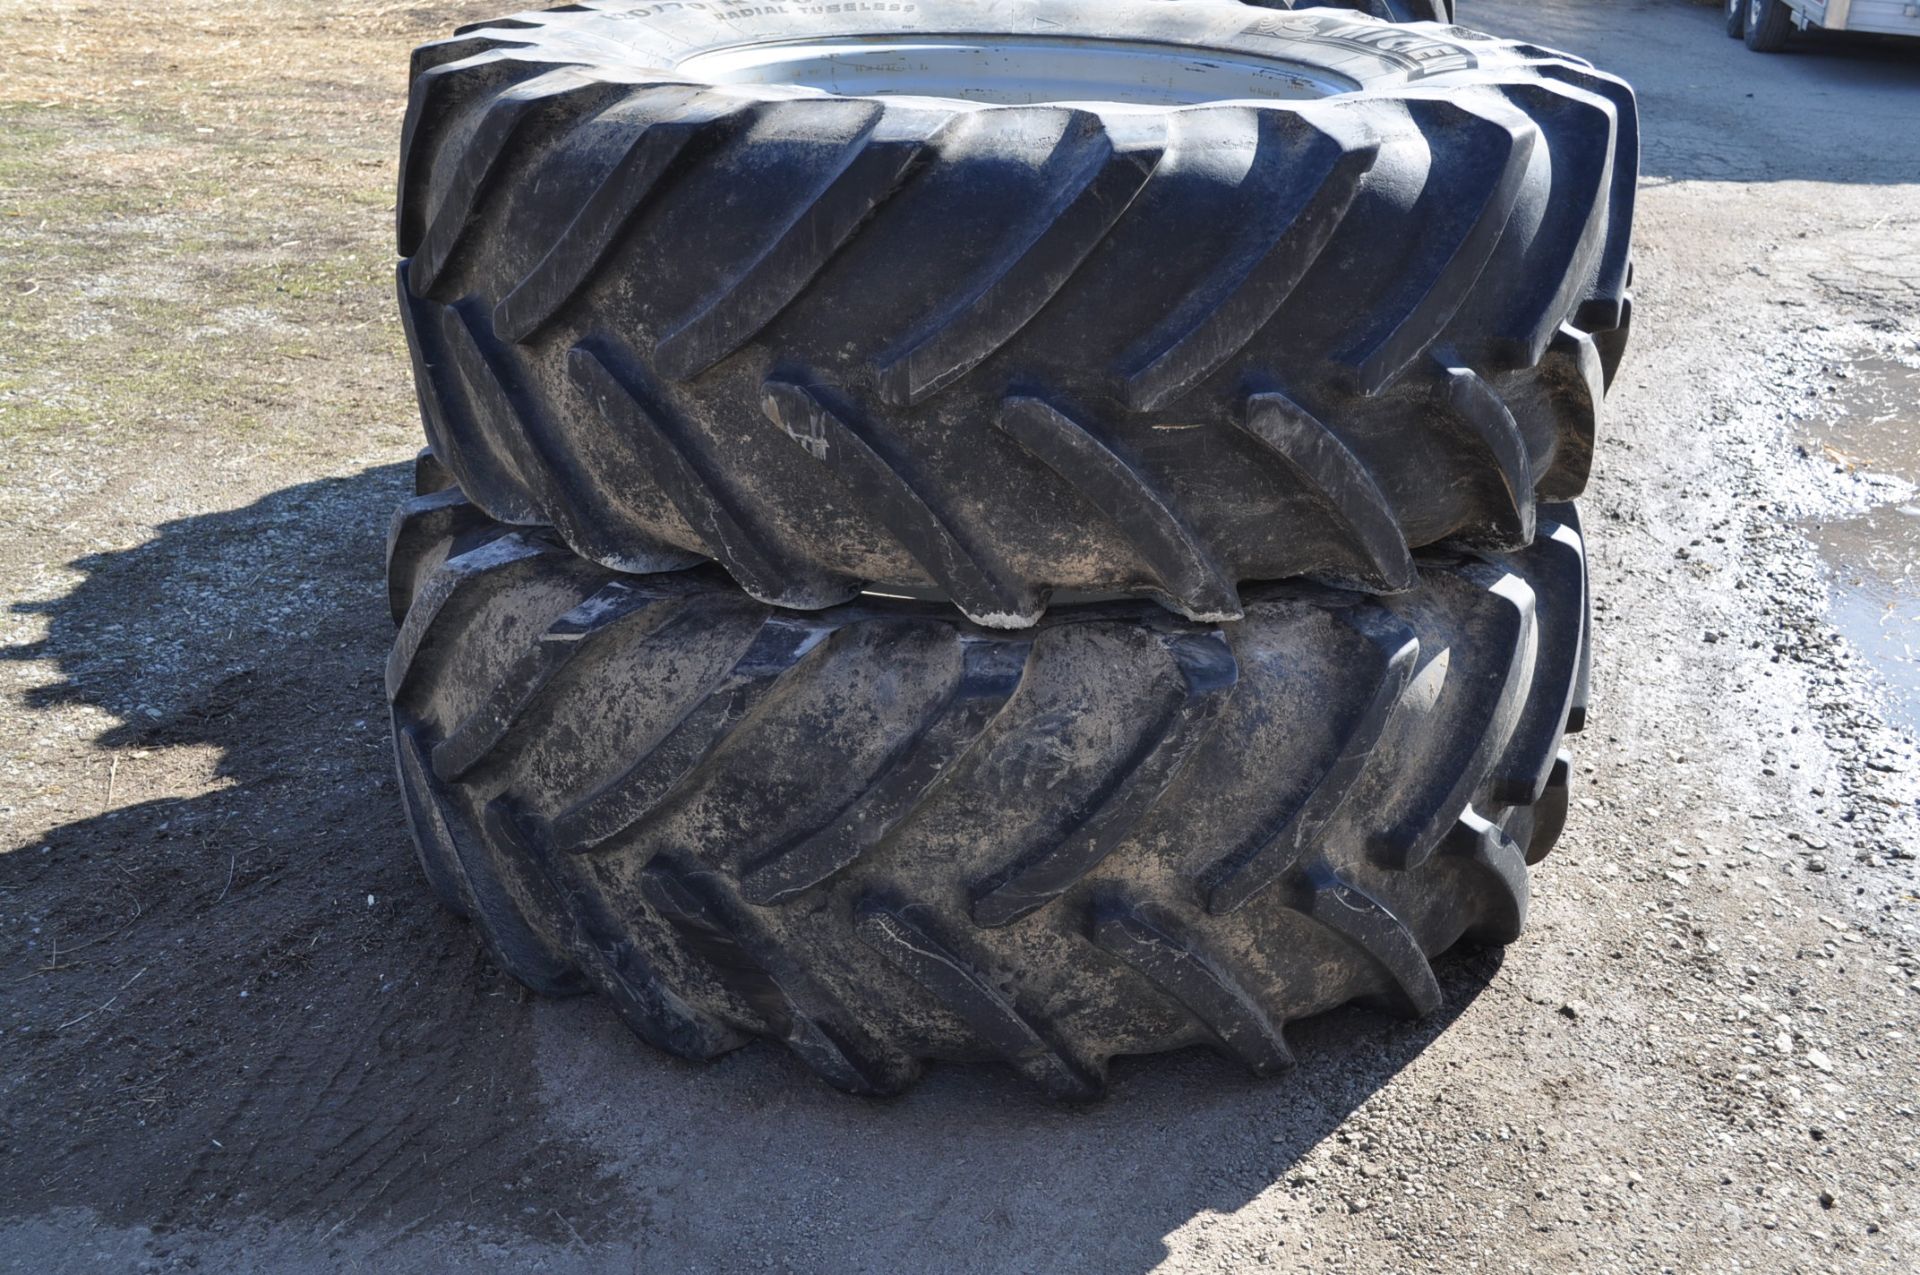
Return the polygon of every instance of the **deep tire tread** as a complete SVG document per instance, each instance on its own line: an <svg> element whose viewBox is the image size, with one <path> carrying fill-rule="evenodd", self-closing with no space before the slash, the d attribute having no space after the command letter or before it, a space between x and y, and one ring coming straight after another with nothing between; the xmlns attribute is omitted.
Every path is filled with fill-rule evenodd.
<svg viewBox="0 0 1920 1275"><path fill-rule="evenodd" d="M1329 865L1317 860L1309 863L1299 878L1289 905L1294 911L1340 937L1380 974L1379 989L1371 999L1389 1012L1409 1019L1423 1017L1439 1007L1442 997L1432 966L1414 933L1387 906L1356 885L1341 878Z"/></svg>
<svg viewBox="0 0 1920 1275"><path fill-rule="evenodd" d="M1241 613L1238 592L1234 584L1209 557L1197 534L1182 522L1174 505L1136 465L1122 458L1071 417L1040 399L1013 397L1002 405L999 427L1050 468L1111 523L1121 537L1132 541L1135 556L1153 580L1155 593L1185 617L1201 622L1237 619Z"/></svg>
<svg viewBox="0 0 1920 1275"><path fill-rule="evenodd" d="M1172 635L1165 644L1181 678L1175 702L1143 729L1137 742L1114 772L1093 813L1056 843L1001 870L974 887L971 914L977 925L1005 926L1042 908L1083 879L1110 855L1178 777L1223 709L1238 679L1234 653L1222 633Z"/></svg>
<svg viewBox="0 0 1920 1275"><path fill-rule="evenodd" d="M761 1013L755 1029L783 1040L810 1068L836 1087L852 1093L874 1095L897 1092L918 1073L914 1060L873 1039L817 980L792 963L777 941L764 934L744 910L730 903L726 889L708 873L682 865L662 855L643 869L641 892L651 907L678 931L686 945L706 962L715 977Z"/></svg>
<svg viewBox="0 0 1920 1275"><path fill-rule="evenodd" d="M1378 157L1378 142L1363 134L1329 131L1301 117L1227 108L1257 134L1257 151L1267 167L1251 178L1273 202L1261 212L1272 227L1252 253L1237 252L1227 258L1174 315L1168 326L1150 337L1135 365L1126 372L1126 398L1135 411L1154 411L1167 406L1240 354L1275 315L1326 248Z"/></svg>
<svg viewBox="0 0 1920 1275"><path fill-rule="evenodd" d="M908 906L893 906L874 898L860 904L855 928L859 937L922 987L940 1006L964 1023L1010 1066L1056 1098L1081 1101L1099 1095L1103 1080L1070 1056L1066 1049L1048 1038L1042 1027L1016 1007L987 974L932 934L932 925Z"/></svg>
<svg viewBox="0 0 1920 1275"><path fill-rule="evenodd" d="M915 727L871 786L825 824L753 860L742 873L743 892L755 903L768 906L786 902L840 874L873 850L938 792L941 783L983 737L998 713L1018 689L1031 648L1023 643L971 642L963 655L963 674L952 695Z"/></svg>
<svg viewBox="0 0 1920 1275"><path fill-rule="evenodd" d="M1094 116L1065 110L1060 147L1047 166L1049 178L1059 169L1052 193L1014 239L989 264L978 281L939 314L929 327L909 338L899 352L884 358L876 370L880 395L896 407L914 406L960 380L1012 340L1062 289L1151 178L1163 152L1156 148L1117 149Z"/></svg>
<svg viewBox="0 0 1920 1275"><path fill-rule="evenodd" d="M1020 580L981 539L980 529L964 529L959 519L938 509L930 495L914 482L904 460L890 460L871 431L857 427L850 412L837 411L823 396L799 384L771 380L764 388L763 403L767 417L849 489L905 547L957 606L977 623L1000 628L1028 627L1040 617L1042 606L1038 593Z"/></svg>
<svg viewBox="0 0 1920 1275"><path fill-rule="evenodd" d="M1577 496L1589 468L1601 390L1616 374L1630 320L1630 234L1639 142L1632 91L1574 58L1513 44L1521 58L1463 88L1394 90L1393 100L1207 104L1123 117L1076 105L935 106L923 101L759 93L636 76L591 29L611 15L599 8L487 23L419 54L405 135L398 217L408 331L429 439L471 499L500 520L553 526L576 553L623 571L671 570L711 557L763 602L809 610L838 605L865 587L944 594L978 624L1027 627L1057 588L1140 593L1192 619L1235 617L1246 581L1311 575L1386 594L1411 587L1409 552L1452 538L1499 549L1525 543L1534 499ZM738 410L758 383L774 424L800 440L837 480L782 462ZM1354 0L1352 8L1425 21L1446 10L1439 0ZM1248 432L1284 399L1315 428ZM1018 188L1023 198L968 219L968 201ZM1230 184L1200 177L1220 155L1247 166ZM1195 245L1171 266L1160 245Z"/></svg>
<svg viewBox="0 0 1920 1275"><path fill-rule="evenodd" d="M1408 108L1425 133L1457 130L1477 137L1467 154L1484 154L1485 173L1464 169L1457 180L1480 178L1466 198L1455 198L1449 211L1454 221L1437 217L1431 226L1440 240L1437 251L1426 254L1432 270L1400 285L1409 302L1398 316L1385 312L1384 332L1350 348L1340 356L1367 393L1376 395L1433 344L1465 305L1497 248L1526 184L1531 156L1539 141L1539 131L1522 112L1464 100L1437 98L1411 101Z"/></svg>
<svg viewBox="0 0 1920 1275"><path fill-rule="evenodd" d="M1057 1097L1092 1097L1112 1055L1210 1043L1264 1074L1289 1065L1285 1023L1352 998L1415 1014L1438 1003L1430 958L1458 941L1510 942L1527 916L1526 864L1547 852L1565 822L1570 765L1561 745L1585 659L1584 564L1572 509L1550 507L1543 541L1510 556L1421 555L1419 588L1389 603L1312 586L1266 585L1228 628L1179 622L1138 603L1097 604L1058 614L1032 635L981 630L914 603L861 603L811 616L744 600L711 574L617 578L524 531L478 531L443 488L414 535L396 537L393 571L414 593L390 671L401 785L424 869L437 895L481 929L495 964L530 985L566 994L597 986L640 1036L684 1058L713 1058L759 1035L775 1038L830 1084L862 1094L898 1091L927 1059L998 1057ZM1288 737L1272 696L1320 650L1373 652L1366 660L1333 659L1317 700L1346 705L1313 749L1254 764L1317 767L1290 809L1234 812L1217 797L1232 755ZM1052 741L1075 651L1127 652L1083 692L1116 705L1148 685L1162 698L1131 701L1095 761L1034 773L1078 753ZM592 724L607 661L645 658L677 672L653 726ZM978 855L932 848L969 817L1006 830L1006 849ZM879 660L893 677L926 660L945 670L923 689L864 690ZM735 827L719 792L788 793ZM855 767L832 754L854 729L886 731ZM850 724L849 707L894 702L873 727ZM553 770L556 745L587 767L580 779ZM1228 815L1239 841L1192 831Z"/></svg>
<svg viewBox="0 0 1920 1275"><path fill-rule="evenodd" d="M1339 749L1300 806L1285 813L1249 845L1216 861L1203 875L1208 911L1217 915L1233 912L1294 867L1315 847L1323 832L1352 796L1354 781L1372 757L1412 679L1421 648L1414 630L1389 612L1354 607L1338 618L1366 641L1375 664L1366 671L1375 686L1356 715L1342 728Z"/></svg>
<svg viewBox="0 0 1920 1275"><path fill-rule="evenodd" d="M1256 996L1213 955L1205 950L1173 917L1149 904L1132 903L1115 898L1095 902L1091 930L1094 943L1125 962L1191 1013L1224 1052L1239 1059L1256 1075L1269 1075L1291 1068L1296 1062L1279 1025L1272 1021Z"/></svg>

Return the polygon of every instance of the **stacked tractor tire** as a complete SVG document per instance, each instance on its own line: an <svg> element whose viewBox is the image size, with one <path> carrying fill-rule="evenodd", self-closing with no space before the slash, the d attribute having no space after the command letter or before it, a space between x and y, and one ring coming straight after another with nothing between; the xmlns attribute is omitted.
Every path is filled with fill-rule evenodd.
<svg viewBox="0 0 1920 1275"><path fill-rule="evenodd" d="M593 1L471 27L416 52L400 176L398 289L428 443L390 536L390 603L400 631L387 671L402 796L427 879L507 973L542 993L599 992L647 1042L698 1060L771 1036L836 1087L897 1092L931 1060L1001 1060L1059 1097L1097 1094L1111 1057L1209 1045L1265 1074L1291 1064L1285 1024L1354 1000L1417 1016L1442 1001L1430 958L1461 942L1508 943L1526 921L1529 871L1561 834L1589 667L1587 563L1578 513L1604 393L1626 343L1637 138L1631 91L1577 58L1418 19L1451 16L1437 0L1300 10L1216 0Z"/></svg>

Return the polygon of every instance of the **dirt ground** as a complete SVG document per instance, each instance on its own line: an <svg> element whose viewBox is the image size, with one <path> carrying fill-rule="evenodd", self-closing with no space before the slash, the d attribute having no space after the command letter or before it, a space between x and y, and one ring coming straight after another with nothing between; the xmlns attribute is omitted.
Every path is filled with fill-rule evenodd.
<svg viewBox="0 0 1920 1275"><path fill-rule="evenodd" d="M389 775L378 673L387 640L380 543L418 435L390 291L391 176L409 47L500 6L159 0L146 6L0 0L0 599L0 1174L0 1269L28 1271L1314 1271L1914 1271L1919 1260L1920 772L1898 659L1843 640L1830 618L1867 594L1835 528L1913 522L1920 353L1920 53L1824 46L1769 59L1722 37L1717 12L1672 0L1463 0L1463 22L1577 50L1636 82L1646 126L1634 347L1612 403L1586 514L1597 567L1598 687L1570 833L1536 875L1533 927L1515 946L1444 961L1445 1011L1415 1026L1348 1011L1294 1029L1299 1070L1264 1083L1204 1054L1125 1062L1105 1103L1067 1111L993 1068L940 1068L905 1099L866 1103L826 1090L768 1046L698 1069L649 1052L594 1001L537 1002L493 969L417 878ZM1875 641L1912 631L1920 596L1895 589L1867 622Z"/></svg>

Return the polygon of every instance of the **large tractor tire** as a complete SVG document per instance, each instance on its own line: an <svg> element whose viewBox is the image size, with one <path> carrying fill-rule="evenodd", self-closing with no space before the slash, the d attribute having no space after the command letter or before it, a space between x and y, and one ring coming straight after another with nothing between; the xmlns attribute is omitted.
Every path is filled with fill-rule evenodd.
<svg viewBox="0 0 1920 1275"><path fill-rule="evenodd" d="M483 24L416 52L399 191L400 289L429 441L476 504L505 523L549 526L583 558L639 574L716 561L756 600L805 611L844 603L863 588L949 599L981 626L1032 626L1056 589L1142 594L1197 622L1238 619L1241 582L1306 575L1386 594L1413 587L1415 550L1443 539L1496 551L1523 547L1535 533L1536 501L1572 498L1586 482L1600 400L1624 339L1638 128L1631 91L1577 59L1448 27L1400 27L1339 10L1269 11L1223 0L932 0L828 6L664 5L615 0Z"/></svg>
<svg viewBox="0 0 1920 1275"><path fill-rule="evenodd" d="M1417 1017L1442 1001L1429 958L1463 940L1500 945L1519 934L1527 913L1528 870L1560 834L1569 795L1563 734L1584 718L1587 599L1583 547L1571 505L1546 506L1532 546L1506 555L1422 555L1415 588L1387 600L1300 583L1250 587L1240 621L1197 625L1138 601L1060 607L1029 632L972 626L943 605L865 600L808 614L749 600L711 568L639 578L574 556L550 533L503 527L447 486L402 507L389 542L393 604L403 623L387 672L401 789L426 875L444 904L471 919L498 967L542 993L600 991L643 1039L684 1058L709 1059L759 1036L783 1042L828 1083L863 1094L900 1090L927 1060L1000 1059L1056 1096L1095 1095L1110 1057L1209 1045L1264 1073L1290 1065L1285 1024L1354 1000Z"/></svg>

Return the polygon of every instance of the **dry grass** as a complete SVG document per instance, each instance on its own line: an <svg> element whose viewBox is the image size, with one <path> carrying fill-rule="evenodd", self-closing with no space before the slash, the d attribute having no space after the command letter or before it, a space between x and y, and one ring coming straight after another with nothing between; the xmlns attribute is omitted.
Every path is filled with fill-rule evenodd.
<svg viewBox="0 0 1920 1275"><path fill-rule="evenodd" d="M266 5L233 2L39 5L0 3L0 255L0 598L0 648L30 646L48 635L43 610L84 578L77 559L144 543L167 520L246 505L269 491L407 458L419 434L391 290L393 173L410 47L502 6ZM108 723L90 706L29 707L29 696L59 679L48 661L0 661L0 847L21 844L62 819L96 812L100 796L67 782L76 766L111 765L90 742ZM118 774L114 804L209 783L212 761L183 748L163 767Z"/></svg>
<svg viewBox="0 0 1920 1275"><path fill-rule="evenodd" d="M0 521L40 521L69 500L100 488L114 456L158 443L217 471L236 456L301 454L321 467L368 446L400 447L410 408L390 293L392 170L408 48L467 16L455 10L360 4L295 11L241 3L31 6L11 1L0 6L0 55L11 70L0 86L0 477Z"/></svg>

